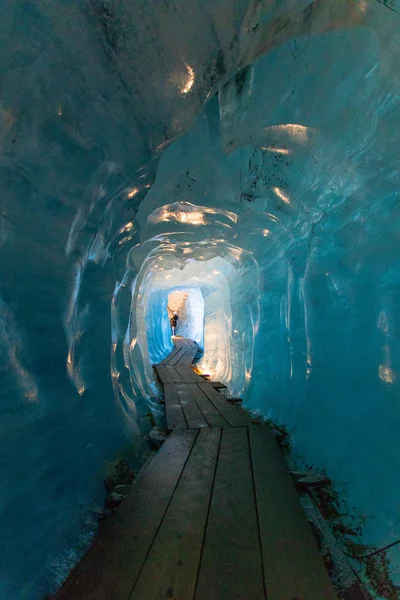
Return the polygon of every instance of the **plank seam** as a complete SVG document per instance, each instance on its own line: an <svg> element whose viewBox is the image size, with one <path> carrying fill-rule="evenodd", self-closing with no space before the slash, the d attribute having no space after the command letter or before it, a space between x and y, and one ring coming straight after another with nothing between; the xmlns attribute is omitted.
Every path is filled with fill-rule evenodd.
<svg viewBox="0 0 400 600"><path fill-rule="evenodd" d="M179 401L179 404L181 408L182 413L188 429L189 429L189 423L185 413L184 409L182 405L181 399L177 388L175 383L175 390L177 397Z"/></svg>
<svg viewBox="0 0 400 600"><path fill-rule="evenodd" d="M255 507L257 522L257 527L259 540L259 544L261 563L262 576L263 586L264 600L267 600L266 581L265 576L262 545L261 530L259 516L257 496L256 487L255 477L253 463L253 454L250 433L248 425L247 428L247 433L249 449L249 453L253 487L254 503Z"/></svg>
<svg viewBox="0 0 400 600"><path fill-rule="evenodd" d="M182 404L180 394L189 396L190 400L188 401L192 400L195 407L197 407L198 411L199 411L200 419L203 419L208 426L209 428L209 424L207 420L195 401L195 400L190 392L186 386L186 390L179 390L177 387L177 394L182 405ZM186 417L185 411L183 407L183 405L182 410L183 412L187 422L189 430L191 428L188 420ZM190 385L185 382L178 385L186 385L184 386ZM189 410L189 405L188 408Z"/></svg>
<svg viewBox="0 0 400 600"><path fill-rule="evenodd" d="M174 355L168 362L167 364L171 365L169 366L174 366L177 364L178 364L182 357L183 356L185 355L185 352L183 348L179 348L175 354Z"/></svg>
<svg viewBox="0 0 400 600"><path fill-rule="evenodd" d="M210 428L212 428L211 424L208 420L206 415L203 412L197 402L197 400L196 398L192 393L191 396L194 402L200 411L203 416L203 417L207 423ZM199 387L197 386L200 391L201 391ZM197 385L196 383L195 385Z"/></svg>
<svg viewBox="0 0 400 600"><path fill-rule="evenodd" d="M197 384L195 384L200 391L204 396L210 403L221 417L229 425L228 421L225 418L219 411L218 409L206 395ZM207 417L203 412L200 407L197 403L197 401L196 397L192 395L192 397L194 401L203 415L203 416L205 420L208 424L210 428L212 428L212 424L208 421Z"/></svg>
<svg viewBox="0 0 400 600"><path fill-rule="evenodd" d="M213 388L213 392L221 397L217 398L222 402L226 402L227 406L227 410L229 411L227 416L225 416L218 406L218 402L213 394L207 394L207 391L200 387L200 385L206 384L210 385L206 382L202 382L201 384L199 383L199 387L207 397L214 407L218 412L227 422L231 427L238 427L247 426L247 423L235 422L231 422L235 420L234 417L237 416L237 412L235 415L235 409L233 406L229 405L225 397ZM233 409L233 412L230 410Z"/></svg>
<svg viewBox="0 0 400 600"><path fill-rule="evenodd" d="M221 432L215 464L213 479L212 483L210 496L205 525L200 555L199 560L198 568L196 577L196 581L193 595L193 599L196 598L200 572L204 550L207 529L208 525L211 506L214 490L216 475L219 461L221 445L224 432L223 428L220 429Z"/></svg>
<svg viewBox="0 0 400 600"><path fill-rule="evenodd" d="M171 432L175 429L176 430L183 429L180 427L174 427L173 429L169 429L169 416L168 418L169 411L166 399L166 395L165 386L163 383L164 401L165 412L167 427L167 431ZM177 390L176 385L176 383L171 383L173 384L168 384L174 386L174 390L176 394L183 417L186 424L186 428L184 429L189 429L189 424L186 418L186 416L181 403L180 397Z"/></svg>
<svg viewBox="0 0 400 600"><path fill-rule="evenodd" d="M194 437L193 443L186 459L182 468L181 472L175 485L162 517L156 531L139 571L132 588L126 600L130 600L141 575L150 553L152 549L161 527L173 498L187 464L197 440L199 434L199 430L190 430L196 432L195 439Z"/></svg>

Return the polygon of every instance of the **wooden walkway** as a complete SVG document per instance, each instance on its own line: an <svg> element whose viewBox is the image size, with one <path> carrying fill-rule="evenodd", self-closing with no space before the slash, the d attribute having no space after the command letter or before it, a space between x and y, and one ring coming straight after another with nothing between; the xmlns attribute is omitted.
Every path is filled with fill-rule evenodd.
<svg viewBox="0 0 400 600"><path fill-rule="evenodd" d="M164 387L166 415L170 434L156 455L134 484L131 491L114 516L103 525L95 542L57 595L57 600L228 600L332 600L337 599L278 445L268 426L252 424L238 408L230 405L216 389L193 371L187 363L190 355L192 362L198 347L175 338L175 350L155 369Z"/></svg>
<svg viewBox="0 0 400 600"><path fill-rule="evenodd" d="M166 413L167 430L190 428L195 429L211 427L224 427L246 426L249 422L246 416L228 403L211 382L205 381L203 377L194 372L190 366L179 366L182 364L175 362L177 355L183 361L189 361L191 366L199 347L193 342L182 338L174 337L175 349L159 364L154 367L158 376L164 387L164 397ZM190 347L187 346L186 342L190 342Z"/></svg>

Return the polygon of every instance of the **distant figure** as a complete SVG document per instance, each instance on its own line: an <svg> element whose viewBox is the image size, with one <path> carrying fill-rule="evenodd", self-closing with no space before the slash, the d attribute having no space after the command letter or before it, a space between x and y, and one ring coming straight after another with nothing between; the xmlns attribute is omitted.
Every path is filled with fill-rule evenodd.
<svg viewBox="0 0 400 600"><path fill-rule="evenodd" d="M172 331L172 335L175 336L176 326L177 326L177 322L179 318L175 310L173 315L170 319L170 323Z"/></svg>

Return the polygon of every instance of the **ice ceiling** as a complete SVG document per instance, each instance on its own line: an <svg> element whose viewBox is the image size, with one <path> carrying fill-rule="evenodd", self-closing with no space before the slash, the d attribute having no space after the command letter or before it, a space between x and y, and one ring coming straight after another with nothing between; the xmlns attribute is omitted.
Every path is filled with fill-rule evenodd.
<svg viewBox="0 0 400 600"><path fill-rule="evenodd" d="M400 538L399 479L400 457L399 438L400 299L399 240L400 6L398 0L234 0L178 0L141 2L105 0L0 0L0 241L1 247L0 310L1 444L0 467L0 599L39 599L58 585L90 541L103 497L102 471L104 462L127 448L139 465L155 391L151 362L170 350L166 301L171 290L196 289L204 301L204 368L245 398L247 407L284 423L293 433L294 445L305 461L323 469L344 489L351 506L365 518L363 542L379 547ZM393 578L400 584L400 551L398 546L388 551Z"/></svg>

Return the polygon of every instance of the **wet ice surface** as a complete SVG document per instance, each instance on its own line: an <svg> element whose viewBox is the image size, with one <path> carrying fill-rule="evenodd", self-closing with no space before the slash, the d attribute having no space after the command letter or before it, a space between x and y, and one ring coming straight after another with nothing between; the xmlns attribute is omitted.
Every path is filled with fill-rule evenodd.
<svg viewBox="0 0 400 600"><path fill-rule="evenodd" d="M244 396L247 406L283 422L293 431L297 449L308 462L323 468L346 489L351 505L368 518L363 541L379 546L400 538L398 504L399 424L399 159L398 126L400 115L398 2L389 9L376 0L340 1L324 5L307 1L198 3L176 0L169 3L93 2L0 2L0 66L3 77L0 90L0 270L1 449L0 466L0 598L37 600L57 585L92 537L97 507L103 503L102 470L104 461L130 443L139 464L144 448L142 436L155 388L149 357L160 357L171 349L167 316L159 308L171 288L189 285L200 289L204 299L204 369ZM399 578L399 551L391 551L393 576Z"/></svg>

